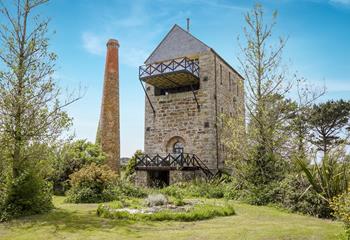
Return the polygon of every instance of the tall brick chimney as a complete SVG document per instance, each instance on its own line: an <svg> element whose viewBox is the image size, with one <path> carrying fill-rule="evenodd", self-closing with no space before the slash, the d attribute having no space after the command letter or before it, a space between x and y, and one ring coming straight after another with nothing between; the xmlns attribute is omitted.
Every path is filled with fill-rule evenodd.
<svg viewBox="0 0 350 240"><path fill-rule="evenodd" d="M119 45L118 41L114 39L110 39L107 43L107 51L105 67L103 91L100 118L96 139L96 142L101 144L102 149L107 155L107 164L115 171L119 172L120 168L120 144L119 99L119 66L118 51Z"/></svg>

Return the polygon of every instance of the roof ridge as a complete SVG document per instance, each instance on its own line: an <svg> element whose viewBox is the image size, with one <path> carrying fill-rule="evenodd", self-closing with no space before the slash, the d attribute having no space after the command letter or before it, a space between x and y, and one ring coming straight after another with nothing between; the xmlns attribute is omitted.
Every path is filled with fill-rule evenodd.
<svg viewBox="0 0 350 240"><path fill-rule="evenodd" d="M172 27L157 46L151 53L148 57L144 62L146 64L152 57L157 51L164 42L168 37L174 30L174 29L178 29L182 31L181 32L185 33L187 36L197 41L205 47L209 49L212 49L209 46L196 37L194 35L187 31L177 24L174 24Z"/></svg>

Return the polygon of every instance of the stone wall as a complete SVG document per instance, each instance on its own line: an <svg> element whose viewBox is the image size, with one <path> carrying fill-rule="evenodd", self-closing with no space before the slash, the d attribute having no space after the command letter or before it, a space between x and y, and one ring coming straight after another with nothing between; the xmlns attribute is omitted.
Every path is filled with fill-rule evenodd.
<svg viewBox="0 0 350 240"><path fill-rule="evenodd" d="M217 83L216 87L217 91L217 114L218 118L225 116L233 117L238 114L244 114L244 80L221 58L217 56L215 57L216 65L216 73ZM222 126L218 120L218 149L219 169L225 168L225 160L227 156L227 150L221 140L220 133L222 129Z"/></svg>
<svg viewBox="0 0 350 240"><path fill-rule="evenodd" d="M147 187L149 184L148 174L147 171L144 171L136 170L135 183L138 186L143 187Z"/></svg>
<svg viewBox="0 0 350 240"><path fill-rule="evenodd" d="M157 154L166 155L170 151L167 147L169 141L171 142L174 137L178 137L182 138L185 144L184 152L196 154L210 169L215 170L223 167L225 154L220 144L219 134L217 131L217 117L222 112L226 114L235 114L235 105L234 98L237 94L233 85L241 81L240 87L243 87L243 80L225 62L212 51L203 52L199 57L200 73L200 89L195 91L200 107L200 111L198 111L192 91L165 95L155 96L154 91L154 87L150 85L146 85L147 92L157 114L154 115L146 97L145 104L145 144L144 151L151 155ZM231 78L231 84L228 78L229 74ZM243 90L238 91L243 94Z"/></svg>
<svg viewBox="0 0 350 240"><path fill-rule="evenodd" d="M169 176L169 184L173 184L179 182L188 182L194 180L196 177L196 172L194 171L188 171L172 170L174 171L170 171Z"/></svg>

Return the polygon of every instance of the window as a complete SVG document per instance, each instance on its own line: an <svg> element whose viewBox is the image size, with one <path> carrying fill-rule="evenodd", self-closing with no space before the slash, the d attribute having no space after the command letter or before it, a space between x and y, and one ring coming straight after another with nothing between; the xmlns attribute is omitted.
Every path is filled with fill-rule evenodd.
<svg viewBox="0 0 350 240"><path fill-rule="evenodd" d="M231 91L231 84L232 86L231 78L231 74L229 71L228 73L229 87L229 91Z"/></svg>
<svg viewBox="0 0 350 240"><path fill-rule="evenodd" d="M223 84L222 77L222 66L220 63L220 80L221 86Z"/></svg>
<svg viewBox="0 0 350 240"><path fill-rule="evenodd" d="M178 141L179 142L176 142L173 146L173 153L175 154L179 154L183 153L184 149L184 147L182 143Z"/></svg>
<svg viewBox="0 0 350 240"><path fill-rule="evenodd" d="M192 85L187 86L183 86L174 88L169 88L165 89L155 87L154 90L155 97L156 96L158 96L171 94L183 92L188 92L193 90L194 91L198 90L200 87L199 83L191 86Z"/></svg>

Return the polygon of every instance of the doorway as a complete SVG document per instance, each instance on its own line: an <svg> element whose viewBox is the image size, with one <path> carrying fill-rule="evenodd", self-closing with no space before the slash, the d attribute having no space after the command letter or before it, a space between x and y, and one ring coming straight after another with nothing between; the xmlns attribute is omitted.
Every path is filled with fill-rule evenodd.
<svg viewBox="0 0 350 240"><path fill-rule="evenodd" d="M169 171L159 171L151 170L153 171L148 171L149 186L152 187L158 188L162 188L168 186L169 186Z"/></svg>

